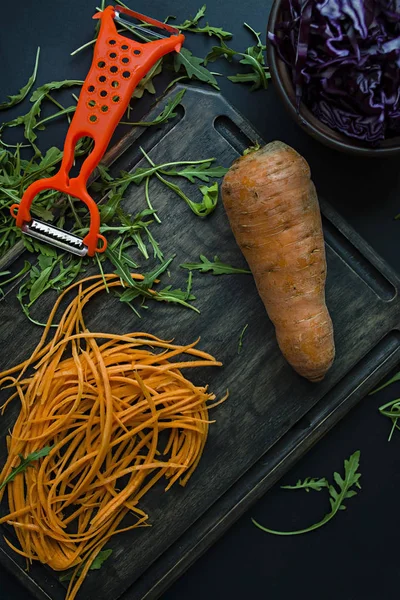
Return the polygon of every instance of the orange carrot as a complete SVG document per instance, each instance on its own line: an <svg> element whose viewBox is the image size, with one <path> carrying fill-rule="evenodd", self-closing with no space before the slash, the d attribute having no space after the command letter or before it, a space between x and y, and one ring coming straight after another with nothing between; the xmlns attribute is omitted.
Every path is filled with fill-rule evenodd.
<svg viewBox="0 0 400 600"><path fill-rule="evenodd" d="M234 163L224 179L222 190L223 201L235 238L245 257L253 274L260 296L275 327L279 347L287 360L299 374L311 381L321 381L332 364L335 354L332 322L325 303L326 262L320 212L315 188L310 178L310 170L306 161L294 150L282 142L272 142L264 147L249 152Z"/></svg>
<svg viewBox="0 0 400 600"><path fill-rule="evenodd" d="M166 490L177 481L184 486L199 462L206 441L209 424L208 404L216 405L215 396L204 387L194 386L182 373L182 369L201 366L221 366L211 355L196 348L196 343L180 346L143 332L122 335L89 332L84 321L83 308L91 298L105 288L102 277L92 277L75 284L78 292L63 314L52 340L47 340L57 309L52 311L43 335L33 355L24 362L0 374L0 380L10 391L10 398L20 398L21 409L9 440L7 461L0 475L0 483L5 481L22 456L26 456L40 448L51 446L50 453L37 461L36 468L20 472L7 487L10 514L0 518L0 523L9 522L14 528L20 548L6 540L10 547L29 560L38 560L58 571L74 568L67 594L68 600L74 599L95 558L110 538L120 532L147 525L148 516L137 504L162 476L166 478ZM120 279L115 275L105 275L108 287L121 286ZM129 512L137 518L136 524L125 527L120 523ZM192 360L179 359L180 355L190 356Z"/></svg>

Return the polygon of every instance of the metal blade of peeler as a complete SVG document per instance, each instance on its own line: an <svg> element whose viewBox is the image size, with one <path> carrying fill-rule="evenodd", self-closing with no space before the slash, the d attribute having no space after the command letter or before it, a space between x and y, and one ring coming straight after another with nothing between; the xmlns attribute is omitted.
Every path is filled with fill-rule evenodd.
<svg viewBox="0 0 400 600"><path fill-rule="evenodd" d="M130 28L159 39L166 39L168 36L146 28L142 25L132 23L121 17L121 13L138 19L146 23L152 24L167 31L171 34L175 35L179 34L179 30L165 23L163 23L140 13L135 12L120 6L116 6L114 10L114 17L116 21Z"/></svg>
<svg viewBox="0 0 400 600"><path fill-rule="evenodd" d="M115 21L137 31L144 34L149 35L158 39L164 39L168 37L150 30L144 27L139 25L133 24L119 17L118 18L116 13Z"/></svg>
<svg viewBox="0 0 400 600"><path fill-rule="evenodd" d="M79 256L83 257L87 255L88 249L81 238L54 226L42 222L34 219L29 223L25 223L21 229L25 234L44 242Z"/></svg>

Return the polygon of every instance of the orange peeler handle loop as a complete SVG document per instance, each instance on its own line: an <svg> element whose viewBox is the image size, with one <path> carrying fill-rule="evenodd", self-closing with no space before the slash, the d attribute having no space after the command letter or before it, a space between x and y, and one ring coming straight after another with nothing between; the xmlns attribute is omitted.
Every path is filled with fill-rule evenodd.
<svg viewBox="0 0 400 600"><path fill-rule="evenodd" d="M15 204L11 211L19 227L31 220L30 209L34 197L40 192L50 188L75 197L83 201L89 209L91 222L89 232L83 241L88 246L88 255L93 256L95 252L105 251L107 241L100 233L100 217L98 207L87 191L87 183L90 176L102 158L118 123L126 110L137 85L159 59L173 51L179 51L185 39L183 35L176 33L167 38L146 43L137 42L119 34L114 22L116 8L109 6L104 11L95 14L94 18L102 19L99 34L95 46L92 64L83 85L75 113L65 139L63 159L58 173L52 177L35 182L27 188L19 205L17 215ZM93 150L85 160L77 177L69 179L69 173L74 161L75 146L82 137L91 137L94 142ZM169 31L177 31L172 28L153 19L147 19L153 24L161 26ZM118 7L118 11L142 18L140 14Z"/></svg>

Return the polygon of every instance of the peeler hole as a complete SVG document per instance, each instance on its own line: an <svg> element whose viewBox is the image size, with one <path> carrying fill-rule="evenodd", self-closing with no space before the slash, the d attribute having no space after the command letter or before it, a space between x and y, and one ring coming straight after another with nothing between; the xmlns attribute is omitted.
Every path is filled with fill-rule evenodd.
<svg viewBox="0 0 400 600"><path fill-rule="evenodd" d="M107 241L105 237L101 234L98 234L97 236L99 241L101 242L100 246L97 247L96 250L99 253L101 253L105 251L107 247Z"/></svg>
<svg viewBox="0 0 400 600"><path fill-rule="evenodd" d="M110 72L114 74L118 72L118 68L117 66L113 66L110 68Z"/></svg>
<svg viewBox="0 0 400 600"><path fill-rule="evenodd" d="M126 44L123 44L121 47L122 50L128 50L129 48L130 47Z"/></svg>
<svg viewBox="0 0 400 600"><path fill-rule="evenodd" d="M121 59L122 63L127 64L131 61L129 59L128 57L124 57Z"/></svg>
<svg viewBox="0 0 400 600"><path fill-rule="evenodd" d="M111 87L118 88L119 86L119 82L115 80L113 81L112 81L111 85L113 86Z"/></svg>
<svg viewBox="0 0 400 600"><path fill-rule="evenodd" d="M101 107L101 111L104 113L107 112L109 107L106 105L102 105Z"/></svg>
<svg viewBox="0 0 400 600"><path fill-rule="evenodd" d="M111 52L110 51L109 56L112 59L116 59L117 57L117 53L115 52Z"/></svg>
<svg viewBox="0 0 400 600"><path fill-rule="evenodd" d="M131 75L129 71L124 71L122 74L122 75L125 79L129 79L130 75Z"/></svg>
<svg viewBox="0 0 400 600"><path fill-rule="evenodd" d="M107 96L108 92L105 90L101 90L100 92L100 96L104 98L105 97Z"/></svg>
<svg viewBox="0 0 400 600"><path fill-rule="evenodd" d="M89 100L88 103L87 103L90 108L91 106L91 108L96 106L96 104L95 100Z"/></svg>
<svg viewBox="0 0 400 600"><path fill-rule="evenodd" d="M100 68L104 68L106 65L105 61L102 60L98 62L97 65Z"/></svg>
<svg viewBox="0 0 400 600"><path fill-rule="evenodd" d="M92 124L93 123L97 122L97 116L93 114L91 116L90 114L89 120Z"/></svg>
<svg viewBox="0 0 400 600"><path fill-rule="evenodd" d="M98 80L101 83L105 83L107 81L107 77L103 75L99 77Z"/></svg>
<svg viewBox="0 0 400 600"><path fill-rule="evenodd" d="M108 44L114 46L116 44L116 40L114 39L110 39L109 41L108 39Z"/></svg>
<svg viewBox="0 0 400 600"><path fill-rule="evenodd" d="M112 101L116 103L118 103L120 100L120 96L116 95L112 97Z"/></svg>
<svg viewBox="0 0 400 600"><path fill-rule="evenodd" d="M133 50L133 54L137 56L139 56L141 54L141 50L137 48Z"/></svg>
<svg viewBox="0 0 400 600"><path fill-rule="evenodd" d="M95 90L95 86L91 85L89 85L87 89L88 89L88 92L93 93Z"/></svg>
<svg viewBox="0 0 400 600"><path fill-rule="evenodd" d="M10 208L10 212L13 217L16 218L17 218L19 206L19 204L13 204Z"/></svg>

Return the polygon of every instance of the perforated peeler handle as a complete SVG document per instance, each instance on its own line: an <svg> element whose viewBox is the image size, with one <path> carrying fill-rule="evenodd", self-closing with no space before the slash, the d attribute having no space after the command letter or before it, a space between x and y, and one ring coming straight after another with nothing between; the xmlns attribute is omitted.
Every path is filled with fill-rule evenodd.
<svg viewBox="0 0 400 600"><path fill-rule="evenodd" d="M105 239L100 233L100 217L98 207L87 191L87 180L101 160L117 125L126 110L136 86L160 58L173 51L179 52L185 38L175 29L168 25L121 7L108 6L104 11L95 14L93 18L101 20L99 35L95 45L92 64L82 88L76 110L66 137L62 162L58 173L52 177L37 181L27 188L19 205L12 205L11 211L19 228L31 221L30 207L35 196L46 189L54 189L80 199L88 207L90 214L90 229L83 242L88 248L88 255L104 251L107 244ZM114 19L117 11L145 21L173 33L169 37L146 43L140 43L120 35L117 31ZM69 173L74 161L74 152L77 142L84 136L94 139L94 147L91 153L85 160L77 177L69 179Z"/></svg>

